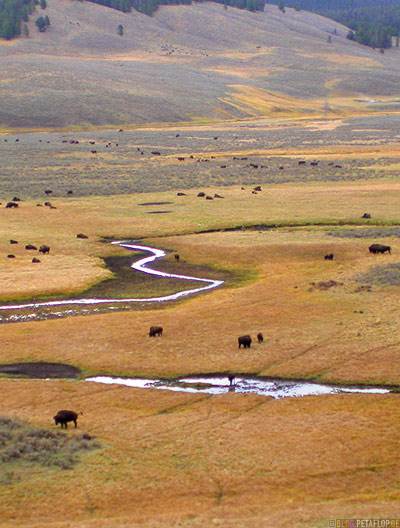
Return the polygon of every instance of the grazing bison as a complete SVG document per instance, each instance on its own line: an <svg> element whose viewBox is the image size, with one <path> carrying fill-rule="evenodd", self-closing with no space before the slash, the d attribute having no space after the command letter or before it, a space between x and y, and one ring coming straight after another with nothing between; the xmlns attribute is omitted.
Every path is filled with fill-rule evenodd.
<svg viewBox="0 0 400 528"><path fill-rule="evenodd" d="M327 260L333 260L334 256L332 253L330 254L328 254L324 256L324 259Z"/></svg>
<svg viewBox="0 0 400 528"><path fill-rule="evenodd" d="M10 242L10 244L18 244L18 241L11 239Z"/></svg>
<svg viewBox="0 0 400 528"><path fill-rule="evenodd" d="M55 422L55 425L61 424L61 428L65 427L66 429L67 427L67 423L70 422L74 422L76 429L77 425L78 413L68 410L60 410L53 418ZM83 414L82 412L78 414Z"/></svg>
<svg viewBox="0 0 400 528"><path fill-rule="evenodd" d="M197 197L205 197L205 193L203 192L199 192L197 195Z"/></svg>
<svg viewBox="0 0 400 528"><path fill-rule="evenodd" d="M34 257L32 260L32 263L40 263L40 260L38 258Z"/></svg>
<svg viewBox="0 0 400 528"><path fill-rule="evenodd" d="M50 252L50 247L46 245L41 245L39 249L39 253L45 254Z"/></svg>
<svg viewBox="0 0 400 528"><path fill-rule="evenodd" d="M245 348L250 348L251 344L252 341L250 336L249 335L245 335L238 338L238 344L240 349L242 345Z"/></svg>
<svg viewBox="0 0 400 528"><path fill-rule="evenodd" d="M364 213L361 218L366 219L371 219L371 214L367 213Z"/></svg>
<svg viewBox="0 0 400 528"><path fill-rule="evenodd" d="M19 197L15 196L14 196L12 200L12 201L17 202L21 201L21 199Z"/></svg>
<svg viewBox="0 0 400 528"><path fill-rule="evenodd" d="M37 250L37 247L31 244L27 244L25 247L26 250Z"/></svg>
<svg viewBox="0 0 400 528"><path fill-rule="evenodd" d="M5 207L8 208L16 208L18 207L18 203L14 202L8 202Z"/></svg>
<svg viewBox="0 0 400 528"><path fill-rule="evenodd" d="M369 248L369 252L374 254L379 253L384 253L386 252L391 253L391 247L389 246L378 244L372 244Z"/></svg>
<svg viewBox="0 0 400 528"><path fill-rule="evenodd" d="M187 195L183 192L179 192L178 191L177 196L185 196Z"/></svg>
<svg viewBox="0 0 400 528"><path fill-rule="evenodd" d="M78 233L80 234L77 234L77 238L82 239L88 239L88 236L82 233Z"/></svg>
<svg viewBox="0 0 400 528"><path fill-rule="evenodd" d="M257 192L261 192L262 191L261 186L257 186L252 189Z"/></svg>
<svg viewBox="0 0 400 528"><path fill-rule="evenodd" d="M149 336L152 337L159 336L161 337L163 332L163 328L159 326L152 326L150 327Z"/></svg>
<svg viewBox="0 0 400 528"><path fill-rule="evenodd" d="M259 344L263 343L263 335L261 332L257 334L257 339Z"/></svg>
<svg viewBox="0 0 400 528"><path fill-rule="evenodd" d="M47 189L44 191L47 196L50 196L48 195L52 194L52 190L48 189Z"/></svg>
<svg viewBox="0 0 400 528"><path fill-rule="evenodd" d="M15 258L15 255L13 254L9 254L8 253L7 258Z"/></svg>

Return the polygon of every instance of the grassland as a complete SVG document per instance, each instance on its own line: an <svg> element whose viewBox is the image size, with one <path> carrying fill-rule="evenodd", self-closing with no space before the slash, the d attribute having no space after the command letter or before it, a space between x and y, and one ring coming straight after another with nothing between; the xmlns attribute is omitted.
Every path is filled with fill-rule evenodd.
<svg viewBox="0 0 400 528"><path fill-rule="evenodd" d="M140 296L171 291L160 279L128 278L127 251L107 242L124 237L168 250L166 259L155 266L172 272L227 279L223 288L174 304L32 322L1 324L2 363L41 361L66 363L79 367L83 373L169 378L200 373L244 373L335 382L400 386L398 323L397 311L400 289L395 276L381 284L380 277L398 266L400 183L393 168L399 151L394 136L399 118L391 116L336 121L287 121L221 125L217 128L160 128L124 131L56 132L5 134L0 142L2 166L0 221L0 292L2 300L18 300L48 296L73 296L116 293ZM53 414L61 408L83 410L78 429L67 432L72 438L84 431L96 436L103 449L88 452L69 470L20 463L4 472L0 486L2 525L9 527L40 526L152 527L255 526L325 527L329 519L351 517L395 517L399 507L398 478L398 395L346 395L279 401L230 393L219 397L96 385L83 381L12 380L0 378L2 415L51 431ZM237 349L237 336L263 331L265 341L245 351ZM32 253L23 248L29 243L50 245L51 252L32 265ZM392 255L370 255L367 247L376 240L392 246ZM165 329L162 338L149 339L148 327L158 323ZM5 209L4 204L16 195L22 199L17 209ZM199 190L225 198L209 200L197 196ZM106 262L116 263L114 280ZM261 184L262 192L252 193L253 186ZM82 240L75 236L82 231L90 238ZM334 253L333 262L323 259L327 253ZM42 205L50 200L55 209ZM361 219L366 211L372 219Z"/></svg>
<svg viewBox="0 0 400 528"><path fill-rule="evenodd" d="M52 25L44 34L37 32L33 16L29 23L30 37L0 43L0 66L2 73L0 88L0 126L4 129L77 127L83 129L101 126L132 126L155 123L203 123L267 117L341 117L399 111L399 71L398 50L388 50L384 54L346 39L348 28L312 13L288 9L283 14L276 6L266 5L264 12L252 13L237 9L224 10L222 6L207 2L185 6L162 6L151 18L137 12L123 13L96 4L51 0L46 10ZM123 24L124 36L120 37L115 29Z"/></svg>

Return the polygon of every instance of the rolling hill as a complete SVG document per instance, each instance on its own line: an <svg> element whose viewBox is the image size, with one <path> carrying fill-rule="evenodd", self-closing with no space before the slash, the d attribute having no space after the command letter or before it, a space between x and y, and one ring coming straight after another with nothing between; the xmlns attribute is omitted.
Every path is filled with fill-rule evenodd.
<svg viewBox="0 0 400 528"><path fill-rule="evenodd" d="M138 12L124 13L91 3L66 0L49 0L46 12L52 24L45 33L39 33L34 25L35 13L29 22L30 37L0 42L0 66L2 73L0 88L0 125L3 129L16 128L51 128L55 127L125 125L193 121L197 122L265 116L315 115L324 111L345 112L367 112L383 108L370 100L383 102L387 108L396 108L400 76L399 51L395 48L383 54L346 39L347 28L333 21L312 13L287 8L284 14L276 6L267 5L264 12L253 13L212 3L160 7L152 18ZM117 35L118 24L123 26L124 36Z"/></svg>

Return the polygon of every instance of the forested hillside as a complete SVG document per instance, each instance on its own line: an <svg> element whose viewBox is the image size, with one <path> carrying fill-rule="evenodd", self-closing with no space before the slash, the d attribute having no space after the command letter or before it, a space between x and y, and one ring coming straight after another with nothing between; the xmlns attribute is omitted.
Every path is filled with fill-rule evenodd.
<svg viewBox="0 0 400 528"><path fill-rule="evenodd" d="M0 37L7 39L10 39L21 34L21 21L28 21L29 15L33 13L35 9L35 0L0 0Z"/></svg>
<svg viewBox="0 0 400 528"><path fill-rule="evenodd" d="M288 0L283 3L289 7L293 7L297 10L303 10L312 11L337 21L351 28L348 37L362 44L377 48L389 48L391 45L391 37L400 35L400 0L380 0L378 6L376 0L331 0L328 8L326 0ZM279 3L282 9L282 0Z"/></svg>
<svg viewBox="0 0 400 528"><path fill-rule="evenodd" d="M140 12L142 12L148 15L152 15L159 5L168 5L191 4L192 0L89 0L89 1L126 12L130 12L132 8ZM260 11L264 10L265 0L209 0L211 1L234 7L251 11ZM202 0L194 0L196 2Z"/></svg>

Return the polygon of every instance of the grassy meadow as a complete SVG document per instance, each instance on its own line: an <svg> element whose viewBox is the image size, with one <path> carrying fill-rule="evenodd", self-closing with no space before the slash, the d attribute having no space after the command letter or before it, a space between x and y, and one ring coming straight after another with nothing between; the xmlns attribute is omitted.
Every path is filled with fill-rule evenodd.
<svg viewBox="0 0 400 528"><path fill-rule="evenodd" d="M317 396L280 400L230 392L219 396L136 389L84 382L84 376L97 374L170 378L202 373L243 374L354 384L400 386L398 305L400 292L396 271L399 263L400 182L394 169L399 147L393 137L397 116L386 119L377 117L341 121L261 123L259 127L236 125L185 129L157 128L146 130L5 134L0 142L3 163L0 216L0 296L2 303L59 297L94 295L158 296L180 287L160 278L142 278L127 269L129 253L109 240L127 239L166 250L166 258L152 265L159 270L225 280L223 287L179 302L158 306L137 306L117 311L12 323L1 313L2 363L41 361L67 363L82 369L81 380L40 380L0 378L1 415L53 432L52 416L61 408L82 411L77 430L69 426L67 436L92 434L101 447L79 453L79 462L66 469L19 459L7 461L0 474L0 525L10 527L202 527L206 526L299 527L327 526L330 518L394 518L399 510L398 461L399 414L397 394ZM392 254L371 255L367 247L376 242L392 246ZM248 333L254 338L250 350L237 349L237 337ZM48 256L25 250L25 244L50 245ZM155 324L165 328L161 338L149 339L148 329ZM4 205L15 196L22 198L17 209L6 209ZM265 336L262 345L254 342L259 331ZM106 262L116 264L114 277ZM200 190L214 200L197 197ZM256 184L263 190L252 194ZM333 252L333 261L323 258Z"/></svg>

